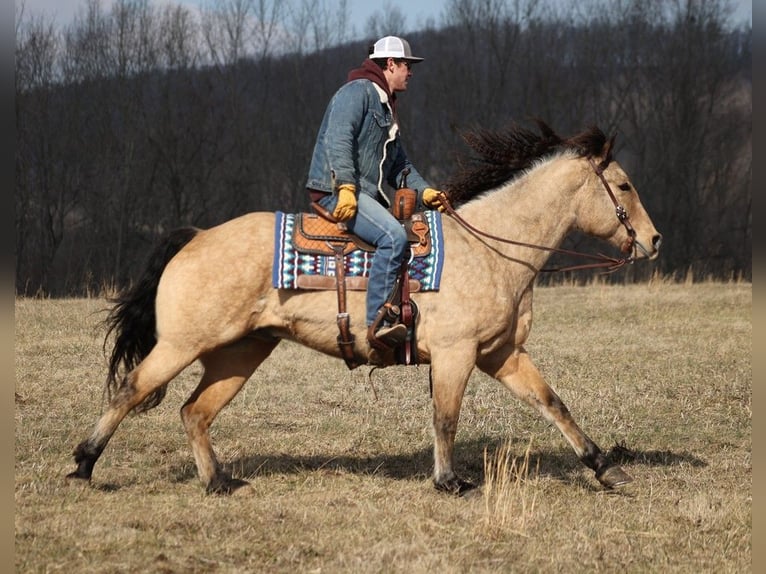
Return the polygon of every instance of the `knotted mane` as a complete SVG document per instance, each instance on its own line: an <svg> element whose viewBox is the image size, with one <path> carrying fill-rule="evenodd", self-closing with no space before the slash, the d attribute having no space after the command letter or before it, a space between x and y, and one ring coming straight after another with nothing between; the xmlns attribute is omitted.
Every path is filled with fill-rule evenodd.
<svg viewBox="0 0 766 574"><path fill-rule="evenodd" d="M462 133L463 139L472 150L457 158L458 169L443 186L453 205L458 205L476 197L484 192L502 185L532 166L535 161L569 149L581 157L592 157L602 152L607 141L605 134L595 126L567 139L562 139L543 120L535 119L539 133L515 124L502 131L492 131L480 128Z"/></svg>

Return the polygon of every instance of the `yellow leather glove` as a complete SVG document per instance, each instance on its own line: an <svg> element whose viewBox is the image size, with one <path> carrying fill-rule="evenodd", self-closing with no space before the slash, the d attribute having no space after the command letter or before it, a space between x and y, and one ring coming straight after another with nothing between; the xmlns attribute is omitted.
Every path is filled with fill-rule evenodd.
<svg viewBox="0 0 766 574"><path fill-rule="evenodd" d="M332 215L339 221L346 221L352 218L356 214L357 208L356 189L354 184L341 184L338 189L338 201Z"/></svg>
<svg viewBox="0 0 766 574"><path fill-rule="evenodd" d="M440 199L441 192L436 190L432 188L426 188L423 192L422 201L425 206L431 209L437 209L441 212L444 212L446 208L442 203Z"/></svg>

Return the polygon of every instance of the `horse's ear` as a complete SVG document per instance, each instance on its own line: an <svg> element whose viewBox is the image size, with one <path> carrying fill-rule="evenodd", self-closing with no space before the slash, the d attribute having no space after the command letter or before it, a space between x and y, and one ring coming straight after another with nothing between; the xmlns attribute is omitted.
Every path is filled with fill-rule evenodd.
<svg viewBox="0 0 766 574"><path fill-rule="evenodd" d="M603 170L609 165L613 159L613 151L616 135L616 134L610 137L606 142L603 148L602 153L602 159L599 165L600 169Z"/></svg>

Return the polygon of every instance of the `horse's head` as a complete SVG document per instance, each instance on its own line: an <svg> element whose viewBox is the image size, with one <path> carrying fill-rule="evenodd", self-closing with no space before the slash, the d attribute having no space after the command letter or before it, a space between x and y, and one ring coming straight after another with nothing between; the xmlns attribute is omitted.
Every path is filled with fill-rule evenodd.
<svg viewBox="0 0 766 574"><path fill-rule="evenodd" d="M584 153L582 159L584 167L586 182L582 189L577 210L577 226L585 232L610 242L633 259L657 258L662 240L662 235L658 232L642 204L634 186L625 172L612 155L615 137L613 136L602 144L598 150Z"/></svg>
<svg viewBox="0 0 766 574"><path fill-rule="evenodd" d="M452 206L459 206L491 190L508 189L515 193L522 187L511 187L515 181L534 191L525 205L527 220L536 220L537 228L546 215L530 216L528 212L538 203L543 188L550 188L550 196L566 196L566 201L572 200L572 195L560 193L565 186L574 192L574 204L566 206L540 203L550 209L565 209L568 217L574 209L574 221L568 223L588 234L606 240L628 255L624 260L657 258L662 237L652 223L627 175L613 157L614 137L608 139L599 128L593 127L567 139L562 139L541 120L535 120L540 133L515 125L501 132L481 130L464 133L464 139L474 153L458 159L459 170L444 186ZM568 166L562 171L546 171L545 182L528 180L542 174L535 166ZM515 207L521 205L521 199L517 194L509 204ZM563 213L553 213L550 217L564 217Z"/></svg>

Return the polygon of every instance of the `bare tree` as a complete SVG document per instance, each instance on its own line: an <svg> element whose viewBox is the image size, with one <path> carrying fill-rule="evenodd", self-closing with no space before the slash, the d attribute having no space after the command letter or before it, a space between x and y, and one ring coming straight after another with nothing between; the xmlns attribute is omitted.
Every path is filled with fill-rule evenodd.
<svg viewBox="0 0 766 574"><path fill-rule="evenodd" d="M65 56L61 62L64 69L63 74L67 82L73 82L95 80L108 77L114 69L111 48L111 21L103 11L99 0L86 0L84 5L64 32Z"/></svg>
<svg viewBox="0 0 766 574"><path fill-rule="evenodd" d="M183 6L179 5L165 5L162 9L159 26L159 38L158 47L160 51L158 65L163 69L189 70L195 67L200 60L199 48L198 27L189 10Z"/></svg>
<svg viewBox="0 0 766 574"><path fill-rule="evenodd" d="M284 8L283 3L278 0L216 0L205 5L202 11L202 33L210 60L213 64L219 67L234 65L244 58L253 58L260 61L271 56L278 48Z"/></svg>
<svg viewBox="0 0 766 574"><path fill-rule="evenodd" d="M347 0L338 0L334 4L326 0L293 0L289 8L286 19L287 33L287 43L285 47L288 52L302 54L321 51L348 41L352 31L349 26L348 7Z"/></svg>
<svg viewBox="0 0 766 574"><path fill-rule="evenodd" d="M397 6L384 5L384 7L376 11L368 17L365 27L365 37L372 39L377 39L389 35L395 35L400 36L405 34L408 30L406 26L406 19L401 9Z"/></svg>
<svg viewBox="0 0 766 574"><path fill-rule="evenodd" d="M53 89L58 79L57 64L59 41L51 21L42 16L25 17L22 10L16 22L15 79L16 152L15 161L16 188L14 196L16 224L16 254L17 276L26 276L31 283L43 285L48 281L50 266L63 239L65 221L76 201L77 189L66 184L67 168L57 155L61 134L58 116L55 111Z"/></svg>
<svg viewBox="0 0 766 574"><path fill-rule="evenodd" d="M111 10L113 25L113 40L117 75L122 77L148 72L156 68L158 64L158 30L155 24L155 12L147 0L115 0Z"/></svg>

